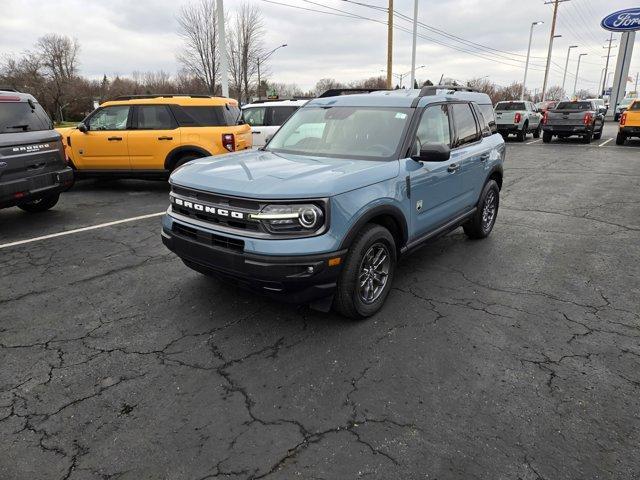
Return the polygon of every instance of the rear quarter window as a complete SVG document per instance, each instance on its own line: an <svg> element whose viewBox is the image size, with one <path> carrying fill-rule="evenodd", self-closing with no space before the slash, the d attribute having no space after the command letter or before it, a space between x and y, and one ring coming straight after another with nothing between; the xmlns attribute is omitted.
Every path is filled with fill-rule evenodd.
<svg viewBox="0 0 640 480"><path fill-rule="evenodd" d="M232 105L216 106L181 106L173 105L174 115L181 126L197 126L201 127L222 126L230 126L237 125L240 115L240 109L236 106Z"/></svg>
<svg viewBox="0 0 640 480"><path fill-rule="evenodd" d="M487 125L492 133L497 132L497 128L494 110L490 104L479 104L478 106L481 113Z"/></svg>

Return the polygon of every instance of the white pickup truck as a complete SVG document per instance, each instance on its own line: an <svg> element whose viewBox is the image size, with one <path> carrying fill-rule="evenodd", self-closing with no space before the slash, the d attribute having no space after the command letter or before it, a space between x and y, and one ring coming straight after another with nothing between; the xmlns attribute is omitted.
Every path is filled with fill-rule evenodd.
<svg viewBox="0 0 640 480"><path fill-rule="evenodd" d="M495 109L496 121L498 132L502 134L505 138L511 134L516 134L518 141L524 141L528 133L533 133L534 138L539 138L541 133L542 123L542 116L534 104L528 101L504 101L496 104Z"/></svg>
<svg viewBox="0 0 640 480"><path fill-rule="evenodd" d="M308 100L294 100L269 100L257 101L242 107L244 121L251 126L252 132L253 148L262 148L286 120L299 108L308 102Z"/></svg>

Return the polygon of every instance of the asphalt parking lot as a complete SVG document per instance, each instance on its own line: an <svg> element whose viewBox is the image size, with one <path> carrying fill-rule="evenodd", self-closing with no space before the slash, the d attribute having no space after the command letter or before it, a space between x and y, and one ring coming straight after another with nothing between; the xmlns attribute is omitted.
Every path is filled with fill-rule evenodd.
<svg viewBox="0 0 640 480"><path fill-rule="evenodd" d="M162 212L167 206L167 185L161 181L80 181L51 212L30 216L15 208L0 211L0 438L0 479L353 479L639 479L640 475L640 141L615 147L615 125L608 125L603 138L587 146L571 139L546 145L529 137L525 143L509 142L500 212L493 234L485 241L468 241L460 229L403 260L386 306L374 319L358 322L260 298L189 270L161 244L158 215L15 245L24 240Z"/></svg>

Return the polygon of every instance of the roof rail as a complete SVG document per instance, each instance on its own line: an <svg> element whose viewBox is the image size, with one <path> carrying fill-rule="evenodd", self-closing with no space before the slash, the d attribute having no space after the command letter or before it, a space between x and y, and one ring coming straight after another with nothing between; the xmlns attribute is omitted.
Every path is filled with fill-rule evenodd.
<svg viewBox="0 0 640 480"><path fill-rule="evenodd" d="M432 95L436 95L438 90L456 91L473 92L478 92L478 90L471 87L466 86L452 85L434 85L430 86L423 86L420 91L419 95L420 97Z"/></svg>
<svg viewBox="0 0 640 480"><path fill-rule="evenodd" d="M252 102L249 103L253 104L261 103L278 102L294 101L305 100L309 100L316 97L292 97L294 98L273 99L264 99L256 100Z"/></svg>
<svg viewBox="0 0 640 480"><path fill-rule="evenodd" d="M213 98L213 95L195 94L142 94L138 95L126 95L118 96L110 101L120 101L138 99L165 98L181 97L200 98Z"/></svg>
<svg viewBox="0 0 640 480"><path fill-rule="evenodd" d="M374 88L337 88L333 89L329 89L321 94L316 98L321 98L337 96L354 94L369 93L382 90L386 90L388 89Z"/></svg>

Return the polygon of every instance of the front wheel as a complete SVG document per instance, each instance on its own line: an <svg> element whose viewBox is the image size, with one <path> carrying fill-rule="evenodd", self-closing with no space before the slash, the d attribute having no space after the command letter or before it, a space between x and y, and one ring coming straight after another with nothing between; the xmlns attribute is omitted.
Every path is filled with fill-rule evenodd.
<svg viewBox="0 0 640 480"><path fill-rule="evenodd" d="M396 264L396 248L394 238L386 228L375 224L368 224L359 232L350 249L339 277L334 304L335 309L344 316L357 319L369 317L381 309L390 291Z"/></svg>
<svg viewBox="0 0 640 480"><path fill-rule="evenodd" d="M489 180L483 189L477 209L474 215L468 222L463 225L464 231L467 236L472 239L482 239L487 237L491 232L496 221L499 205L499 188L497 183L493 180Z"/></svg>
<svg viewBox="0 0 640 480"><path fill-rule="evenodd" d="M552 133L547 131L544 131L543 134L543 142L546 143L550 143L552 139Z"/></svg>
<svg viewBox="0 0 640 480"><path fill-rule="evenodd" d="M22 203L18 205L19 208L27 212L32 213L37 213L46 211L50 209L57 204L59 198L59 194L54 194L27 202Z"/></svg>

